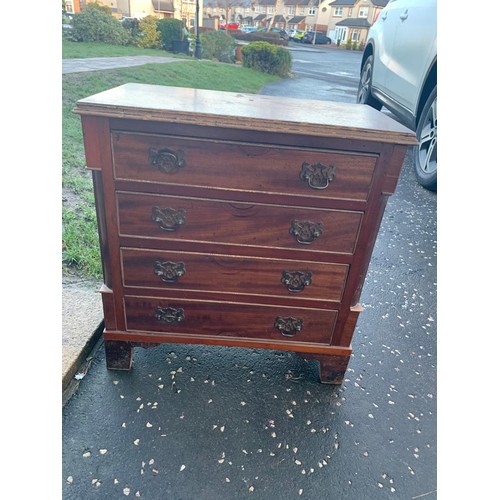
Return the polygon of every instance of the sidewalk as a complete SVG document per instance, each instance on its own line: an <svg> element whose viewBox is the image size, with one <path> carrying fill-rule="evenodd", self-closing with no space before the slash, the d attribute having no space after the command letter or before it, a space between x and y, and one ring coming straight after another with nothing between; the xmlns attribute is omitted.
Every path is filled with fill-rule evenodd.
<svg viewBox="0 0 500 500"><path fill-rule="evenodd" d="M157 56L124 56L120 57L114 57L70 59L62 59L62 74L110 69L123 67L138 66L151 63L160 63L179 62L183 60L182 58L165 57Z"/></svg>

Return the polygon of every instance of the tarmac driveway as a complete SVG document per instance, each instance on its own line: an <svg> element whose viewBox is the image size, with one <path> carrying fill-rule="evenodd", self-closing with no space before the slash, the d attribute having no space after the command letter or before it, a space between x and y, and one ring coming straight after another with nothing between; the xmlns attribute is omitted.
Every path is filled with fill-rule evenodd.
<svg viewBox="0 0 500 500"><path fill-rule="evenodd" d="M353 354L341 389L318 383L318 365L288 352L189 345L163 345L150 349L136 349L136 364L131 372L106 371L102 348L98 350L89 370L76 393L63 408L63 467L62 490L64 499L117 498L231 500L245 498L283 500L293 498L328 500L417 499L436 499L436 195L418 186L408 155L396 193L389 200L361 298L365 310L359 317L353 344Z"/></svg>

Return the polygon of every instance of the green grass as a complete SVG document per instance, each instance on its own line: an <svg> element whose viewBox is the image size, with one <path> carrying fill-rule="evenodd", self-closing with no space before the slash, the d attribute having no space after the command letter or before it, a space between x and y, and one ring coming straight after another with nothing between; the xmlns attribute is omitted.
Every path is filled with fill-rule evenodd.
<svg viewBox="0 0 500 500"><path fill-rule="evenodd" d="M235 65L215 63L210 61L189 60L163 64L149 64L142 66L84 73L62 75L62 146L63 226L62 230L63 242L62 260L64 274L70 274L85 278L101 278L101 265L91 177L90 172L86 168L80 117L72 112L76 103L80 99L125 83L133 82L248 93L257 93L264 84L279 80L279 78ZM102 44L81 44L91 46L88 51L88 57L95 57L102 48ZM108 46L106 55L121 55L117 51L124 48ZM126 55L137 54L129 47Z"/></svg>
<svg viewBox="0 0 500 500"><path fill-rule="evenodd" d="M118 46L95 42L92 43L75 42L62 38L62 59L78 58L101 57L126 56L138 56L142 55L187 58L187 55L177 55L164 51L166 50L146 49L129 46Z"/></svg>

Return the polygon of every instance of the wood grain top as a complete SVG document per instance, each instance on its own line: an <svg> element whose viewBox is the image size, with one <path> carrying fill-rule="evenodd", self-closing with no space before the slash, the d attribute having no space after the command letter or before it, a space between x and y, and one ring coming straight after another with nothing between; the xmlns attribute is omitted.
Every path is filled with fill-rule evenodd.
<svg viewBox="0 0 500 500"><path fill-rule="evenodd" d="M353 140L363 140L405 145L413 145L417 144L414 132L400 124L388 116L366 105L272 96L142 84L130 83L97 94L78 101L74 110L76 114L153 121L217 127L330 137Z"/></svg>

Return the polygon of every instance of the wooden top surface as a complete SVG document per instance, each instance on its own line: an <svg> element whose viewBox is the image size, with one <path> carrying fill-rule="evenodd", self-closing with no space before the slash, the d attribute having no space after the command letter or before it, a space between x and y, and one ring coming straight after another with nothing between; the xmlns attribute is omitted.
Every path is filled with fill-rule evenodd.
<svg viewBox="0 0 500 500"><path fill-rule="evenodd" d="M198 125L329 137L358 140L364 140L407 145L417 144L414 133L388 116L366 105L272 96L142 84L129 83L80 100L76 104L75 113L86 115Z"/></svg>

